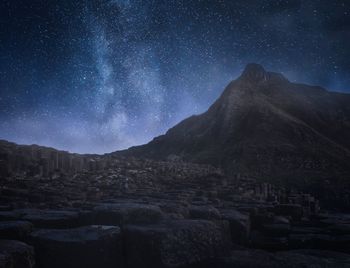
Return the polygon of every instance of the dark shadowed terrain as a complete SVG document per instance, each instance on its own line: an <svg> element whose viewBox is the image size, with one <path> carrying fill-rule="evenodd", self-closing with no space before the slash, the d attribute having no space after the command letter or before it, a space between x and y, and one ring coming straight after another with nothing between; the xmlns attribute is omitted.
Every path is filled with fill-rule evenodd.
<svg viewBox="0 0 350 268"><path fill-rule="evenodd" d="M67 268L71 267L104 268L139 268L250 267L320 267L350 267L350 213L349 179L350 169L350 95L330 92L322 88L292 83L280 74L268 72L260 65L250 63L238 79L231 82L216 102L203 114L190 117L172 128L164 135L156 138L148 144L105 155L81 155L35 145L20 145L0 140L0 268Z"/></svg>
<svg viewBox="0 0 350 268"><path fill-rule="evenodd" d="M178 159L198 163L210 164L223 169L228 173L233 175L247 177L289 187L293 187L311 192L324 201L324 205L350 207L349 193L350 177L350 94L330 92L320 87L291 83L283 75L265 71L262 66L255 64L249 64L240 77L229 84L220 97L205 113L188 118L172 128L164 135L156 138L148 144L131 148L125 151L117 152L116 155L135 156L156 159Z"/></svg>

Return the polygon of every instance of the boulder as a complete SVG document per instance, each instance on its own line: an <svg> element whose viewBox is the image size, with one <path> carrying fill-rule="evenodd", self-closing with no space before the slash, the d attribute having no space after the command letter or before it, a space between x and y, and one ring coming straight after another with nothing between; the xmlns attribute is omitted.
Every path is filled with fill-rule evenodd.
<svg viewBox="0 0 350 268"><path fill-rule="evenodd" d="M285 218L287 217L279 216L274 216L273 219L273 223L276 224L288 224L289 226L290 222L289 219Z"/></svg>
<svg viewBox="0 0 350 268"><path fill-rule="evenodd" d="M174 219L181 219L188 218L189 216L189 212L188 207L184 206L182 203L178 202L160 202L159 205L160 209L165 213L167 217Z"/></svg>
<svg viewBox="0 0 350 268"><path fill-rule="evenodd" d="M20 218L21 215L19 211L13 210L11 211L0 211L0 221L9 221L21 219Z"/></svg>
<svg viewBox="0 0 350 268"><path fill-rule="evenodd" d="M253 231L251 234L251 243L252 247L260 249L272 251L279 250L283 250L288 249L288 241L287 237L274 237L263 233L258 231Z"/></svg>
<svg viewBox="0 0 350 268"><path fill-rule="evenodd" d="M34 252L34 248L22 242L13 240L0 240L0 268L31 268L35 266Z"/></svg>
<svg viewBox="0 0 350 268"><path fill-rule="evenodd" d="M295 204L279 204L274 207L274 211L276 215L289 216L294 220L299 220L302 218L303 214L303 208L301 205Z"/></svg>
<svg viewBox="0 0 350 268"><path fill-rule="evenodd" d="M219 220L221 219L221 215L219 211L214 207L209 205L205 206L198 206L194 205L189 207L189 216L191 219L195 219L214 220Z"/></svg>
<svg viewBox="0 0 350 268"><path fill-rule="evenodd" d="M266 224L262 226L262 231L264 234L277 237L286 236L289 234L291 229L289 224L282 224L274 223L272 224Z"/></svg>
<svg viewBox="0 0 350 268"><path fill-rule="evenodd" d="M96 224L109 225L117 225L121 226L127 224L148 224L160 222L164 216L159 207L160 206L138 203L112 203L108 204L102 204L94 208L94 220Z"/></svg>
<svg viewBox="0 0 350 268"><path fill-rule="evenodd" d="M124 236L127 267L132 268L144 267L145 268L150 267L154 268L165 267L191 267L191 265L200 264L202 265L209 260L222 255L229 249L229 243L222 229L216 224L210 221L202 220L178 220L154 225L127 225L124 230Z"/></svg>
<svg viewBox="0 0 350 268"><path fill-rule="evenodd" d="M273 213L265 211L258 211L257 213L251 214L251 225L252 229L260 229L264 226L262 225L270 224L274 222L275 215Z"/></svg>
<svg viewBox="0 0 350 268"><path fill-rule="evenodd" d="M96 268L100 267L107 268L111 268L122 267L122 245L121 232L119 227L111 226L101 226L94 225L68 229L43 229L35 231L30 235L30 243L36 248L37 268L75 268L79 267L90 268Z"/></svg>
<svg viewBox="0 0 350 268"><path fill-rule="evenodd" d="M29 222L25 221L3 221L5 222L0 222L0 239L24 240L29 234L32 230L33 229L33 225Z"/></svg>
<svg viewBox="0 0 350 268"><path fill-rule="evenodd" d="M241 244L245 245L249 243L251 226L250 222L250 218L249 215L244 214L236 210L230 209L226 209L224 210L220 210L222 217L223 220L227 220L229 222L231 237L232 242L237 244Z"/></svg>

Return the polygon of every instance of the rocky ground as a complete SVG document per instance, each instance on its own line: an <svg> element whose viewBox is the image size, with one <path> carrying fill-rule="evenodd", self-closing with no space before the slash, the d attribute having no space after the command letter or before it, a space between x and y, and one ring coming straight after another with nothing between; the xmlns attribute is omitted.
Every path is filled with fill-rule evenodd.
<svg viewBox="0 0 350 268"><path fill-rule="evenodd" d="M350 215L326 212L319 209L317 200L308 194L293 192L245 178L224 176L220 170L213 167L175 162L160 162L144 160L118 158L102 169L78 172L74 174L54 173L49 176L21 174L12 174L1 179L0 200L0 267L66 267L123 267L127 268L142 267L326 267L350 267Z"/></svg>

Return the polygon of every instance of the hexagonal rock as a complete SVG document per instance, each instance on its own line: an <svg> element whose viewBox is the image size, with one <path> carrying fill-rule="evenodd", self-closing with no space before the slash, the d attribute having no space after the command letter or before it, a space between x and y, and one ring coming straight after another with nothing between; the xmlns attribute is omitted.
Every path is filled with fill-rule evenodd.
<svg viewBox="0 0 350 268"><path fill-rule="evenodd" d="M162 212L158 206L145 204L135 203L113 203L109 204L102 204L94 208L95 216L95 220L96 224L111 225L137 224L146 224L157 223L161 221L164 217Z"/></svg>
<svg viewBox="0 0 350 268"><path fill-rule="evenodd" d="M214 207L209 205L207 206L199 206L193 205L189 207L189 217L192 219L196 219L215 220L219 220L221 219L221 215L219 211Z"/></svg>
<svg viewBox="0 0 350 268"><path fill-rule="evenodd" d="M33 229L33 225L29 222L25 221L6 221L4 222L0 222L0 239L7 239L22 240L26 238L32 230Z"/></svg>
<svg viewBox="0 0 350 268"><path fill-rule="evenodd" d="M67 228L76 227L80 225L79 218L79 213L74 211L56 210L48 210L28 209L19 210L22 214L20 219L31 222L37 228Z"/></svg>
<svg viewBox="0 0 350 268"><path fill-rule="evenodd" d="M33 232L30 237L30 243L33 244L36 250L37 264L37 268L75 268L79 267L90 268L112 268L122 267L122 244L120 228L113 226L101 226L93 225L78 228L66 229L43 229Z"/></svg>
<svg viewBox="0 0 350 268"><path fill-rule="evenodd" d="M281 252L272 253L260 250L233 250L229 257L221 258L212 262L210 267L231 268L251 268L255 267L264 268L281 268L279 267L290 268L310 267L319 268L341 268L350 267L350 255L328 251L306 250L280 251Z"/></svg>
<svg viewBox="0 0 350 268"><path fill-rule="evenodd" d="M0 211L0 221L9 221L16 220L20 219L21 214L20 213L18 210L12 210L10 211Z"/></svg>
<svg viewBox="0 0 350 268"><path fill-rule="evenodd" d="M267 235L264 234L258 231L252 231L251 236L251 246L255 248L271 251L281 250L285 250L288 249L288 238L286 237L275 237Z"/></svg>
<svg viewBox="0 0 350 268"><path fill-rule="evenodd" d="M301 248L318 249L329 250L340 251L350 253L350 235L333 236L326 234L289 234L289 240L290 248L297 249Z"/></svg>
<svg viewBox="0 0 350 268"><path fill-rule="evenodd" d="M227 220L229 223L231 235L232 242L237 244L241 244L245 245L248 244L250 236L251 225L250 218L249 216L238 211L233 209L220 210L222 217L223 220Z"/></svg>
<svg viewBox="0 0 350 268"><path fill-rule="evenodd" d="M124 238L127 267L131 268L142 267L162 268L167 267L192 267L192 265L204 265L208 260L225 254L229 248L229 244L222 229L216 224L210 221L202 220L177 220L155 225L127 225L124 229Z"/></svg>
<svg viewBox="0 0 350 268"><path fill-rule="evenodd" d="M299 220L302 218L303 214L303 208L301 205L295 204L279 204L274 207L274 212L278 215L289 216L294 220Z"/></svg>
<svg viewBox="0 0 350 268"><path fill-rule="evenodd" d="M0 240L0 268L30 268L34 267L35 263L34 254L34 248L22 242L13 240Z"/></svg>

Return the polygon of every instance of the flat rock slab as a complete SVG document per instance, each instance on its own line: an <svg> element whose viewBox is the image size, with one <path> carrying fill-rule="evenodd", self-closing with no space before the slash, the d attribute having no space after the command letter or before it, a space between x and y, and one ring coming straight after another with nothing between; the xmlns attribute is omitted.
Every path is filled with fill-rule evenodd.
<svg viewBox="0 0 350 268"><path fill-rule="evenodd" d="M94 225L77 228L67 229L43 229L33 232L30 237L30 243L36 248L37 268L75 268L79 267L90 268L112 268L122 267L122 241L120 228L115 226L103 226Z"/></svg>
<svg viewBox="0 0 350 268"><path fill-rule="evenodd" d="M317 249L337 251L343 252L350 253L350 235L333 236L325 234L291 234L289 237L289 247L295 249Z"/></svg>
<svg viewBox="0 0 350 268"><path fill-rule="evenodd" d="M262 226L262 231L264 234L279 237L288 236L290 232L290 228L291 229L289 224L267 224Z"/></svg>
<svg viewBox="0 0 350 268"><path fill-rule="evenodd" d="M3 212L0 212L0 221L10 221L17 220L28 221L32 223L36 228L67 228L76 227L80 225L79 213L75 211L58 210L34 209L20 209L16 210Z"/></svg>
<svg viewBox="0 0 350 268"><path fill-rule="evenodd" d="M350 224L335 224L335 225L328 227L327 230L329 232L336 235L350 235Z"/></svg>
<svg viewBox="0 0 350 268"><path fill-rule="evenodd" d="M203 264L208 260L224 254L229 247L228 242L221 228L216 224L210 221L202 220L177 220L161 224L144 226L138 225L127 225L124 229L124 240L125 246L127 267L131 268L142 267L146 268L149 267L155 268L164 267L191 267L196 264Z"/></svg>
<svg viewBox="0 0 350 268"><path fill-rule="evenodd" d="M303 214L303 208L301 205L295 204L279 204L281 205L276 205L274 208L274 212L278 215L286 216L290 216L293 220L299 220L302 218Z"/></svg>
<svg viewBox="0 0 350 268"><path fill-rule="evenodd" d="M236 250L231 252L230 257L222 258L212 263L212 267L229 268L253 268L257 267L262 268L278 268L282 267L287 268L298 268L302 267L309 268L309 267L316 268L346 268L350 267L350 255L327 251L305 250L286 251L275 253L271 253L260 250Z"/></svg>
<svg viewBox="0 0 350 268"><path fill-rule="evenodd" d="M219 220L221 219L221 215L219 211L214 207L209 205L207 206L203 206L193 205L189 207L189 215L191 219L195 219L214 220Z"/></svg>
<svg viewBox="0 0 350 268"><path fill-rule="evenodd" d="M251 246L255 248L271 251L284 250L288 249L288 237L275 237L268 235L265 234L258 231L253 231L251 234Z"/></svg>
<svg viewBox="0 0 350 268"><path fill-rule="evenodd" d="M37 228L67 228L76 227L80 225L79 218L79 213L74 211L56 210L47 210L29 209L20 210L22 214L21 219L31 222Z"/></svg>
<svg viewBox="0 0 350 268"><path fill-rule="evenodd" d="M19 220L21 216L21 213L20 212L16 210L11 210L13 211L0 211L0 221L6 221Z"/></svg>
<svg viewBox="0 0 350 268"><path fill-rule="evenodd" d="M22 242L13 240L0 240L0 268L30 268L34 267L35 263L34 254L34 248Z"/></svg>
<svg viewBox="0 0 350 268"><path fill-rule="evenodd" d="M96 224L111 225L118 225L120 226L126 224L145 224L158 223L165 217L159 207L160 206L146 204L136 203L111 203L109 204L102 204L94 208L94 215Z"/></svg>
<svg viewBox="0 0 350 268"><path fill-rule="evenodd" d="M33 225L29 222L25 221L3 221L5 222L0 222L0 239L24 240L29 234L32 230L33 229Z"/></svg>

